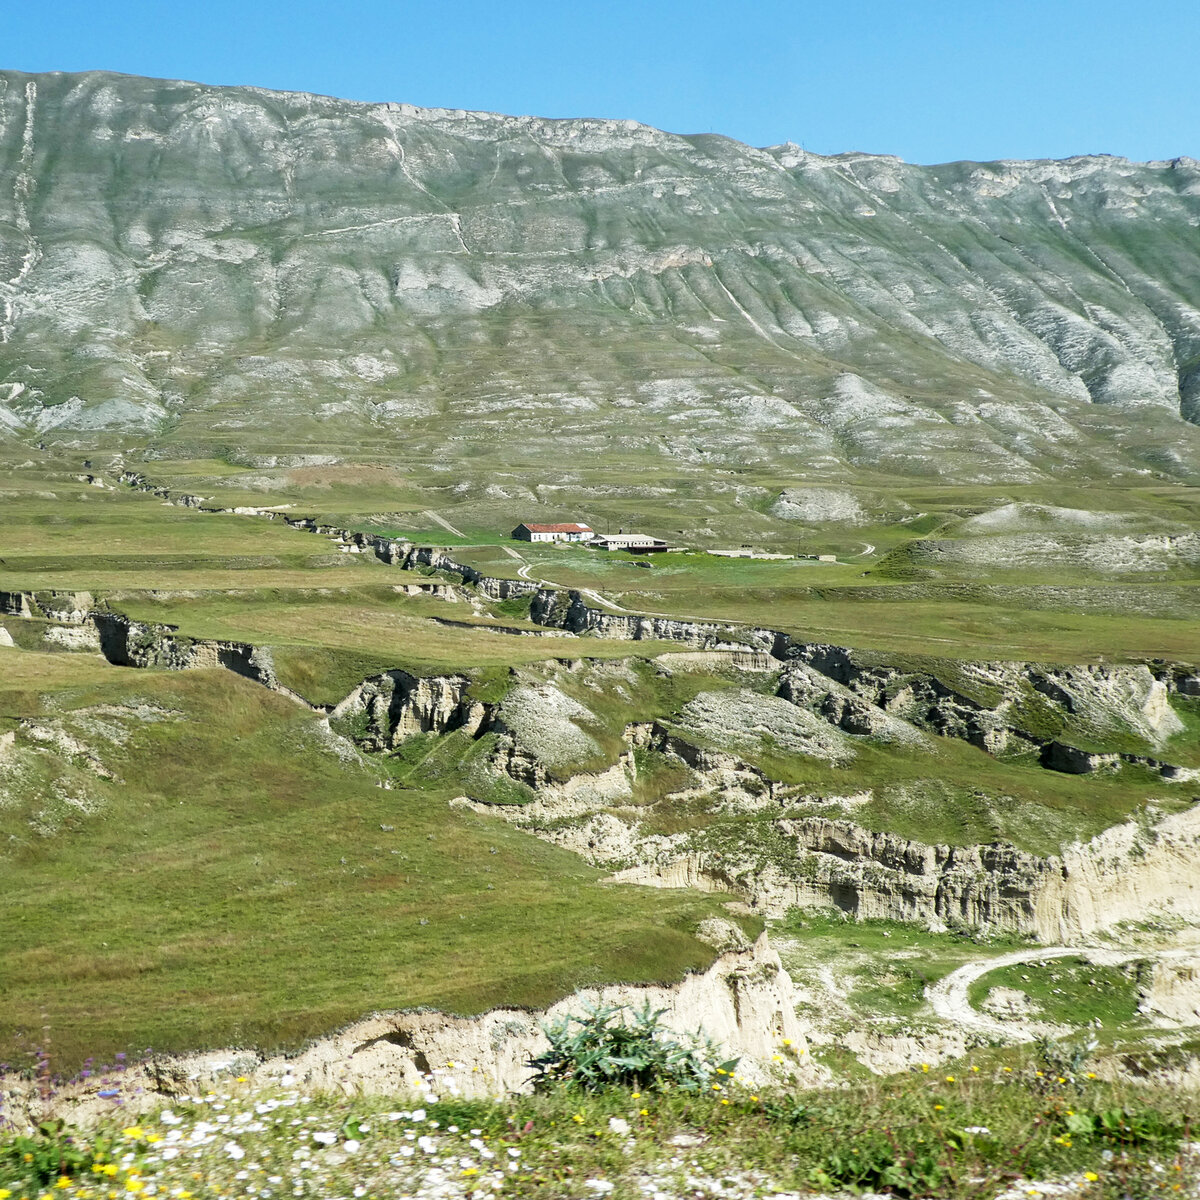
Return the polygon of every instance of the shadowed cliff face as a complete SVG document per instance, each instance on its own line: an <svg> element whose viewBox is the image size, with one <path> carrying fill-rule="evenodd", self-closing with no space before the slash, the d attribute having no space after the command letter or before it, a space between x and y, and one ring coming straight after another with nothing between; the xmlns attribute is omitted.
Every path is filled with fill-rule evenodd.
<svg viewBox="0 0 1200 1200"><path fill-rule="evenodd" d="M355 455L406 452L519 463L552 449L556 462L634 462L649 456L839 475L863 471L981 481L1160 473L1193 479L1200 461L1200 168L1191 160L1139 165L1112 158L920 167L862 154L820 158L789 145L759 150L716 136L677 137L628 122L515 118L97 74L34 76L0 72L0 431L82 442L148 440L154 445Z"/></svg>

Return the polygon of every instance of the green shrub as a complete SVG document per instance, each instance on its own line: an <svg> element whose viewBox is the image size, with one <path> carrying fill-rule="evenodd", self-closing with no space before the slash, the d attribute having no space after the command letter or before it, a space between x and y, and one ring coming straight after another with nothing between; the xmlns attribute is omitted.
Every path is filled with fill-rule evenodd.
<svg viewBox="0 0 1200 1200"><path fill-rule="evenodd" d="M582 1017L570 1016L542 1027L550 1041L550 1050L528 1062L535 1069L534 1088L544 1092L563 1085L593 1091L614 1085L646 1090L671 1088L694 1092L710 1086L716 1075L730 1076L739 1060L720 1061L714 1043L703 1038L679 1038L660 1024L665 1010L652 1010L648 1004L636 1011L624 1006L589 1007Z"/></svg>

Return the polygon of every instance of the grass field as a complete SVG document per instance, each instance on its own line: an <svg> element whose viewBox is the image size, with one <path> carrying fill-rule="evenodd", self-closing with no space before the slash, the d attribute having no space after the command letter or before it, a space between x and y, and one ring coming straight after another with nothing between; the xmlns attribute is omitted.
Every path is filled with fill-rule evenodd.
<svg viewBox="0 0 1200 1200"><path fill-rule="evenodd" d="M993 989L1003 988L1023 994L1029 1002L1029 1014L1032 1019L1073 1026L1128 1027L1137 1021L1139 1006L1139 963L1120 966L1097 965L1085 959L1068 957L1024 963L995 969L971 984L969 991L970 1002L978 1008Z"/></svg>
<svg viewBox="0 0 1200 1200"><path fill-rule="evenodd" d="M256 685L225 672L135 673L74 656L35 655L0 649L0 729L24 716L39 727L89 741L99 766L70 751L51 755L26 727L2 765L4 786L25 785L0 813L5 863L0 879L5 978L0 1044L7 1059L37 1044L49 1023L60 1066L129 1048L181 1049L221 1045L292 1046L372 1010L430 1005L467 1013L502 1004L541 1005L583 983L667 979L709 962L712 954L691 932L702 917L723 911L719 898L606 886L577 858L493 821L446 809L446 794L379 789L379 771L330 740L312 716Z"/></svg>
<svg viewBox="0 0 1200 1200"><path fill-rule="evenodd" d="M577 858L497 822L446 808L479 745L414 746L390 762L361 760L294 703L229 674L128 672L86 654L46 653L45 623L3 619L26 649L0 649L0 784L7 799L0 815L7 867L2 880L6 989L0 1041L9 1053L33 1046L47 1020L63 1060L146 1045L167 1049L233 1043L288 1047L373 1009L429 1004L470 1012L499 1003L539 1004L588 981L671 978L712 958L691 933L700 918L722 911L721 898L607 887ZM417 579L276 521L180 508L127 488L95 488L72 478L81 464L44 458L8 471L0 543L0 590L78 590L138 620L177 625L184 636L247 641L269 648L281 681L314 703L337 702L365 676L396 666L414 673L465 672L478 696L502 699L513 667L586 705L599 756L589 769L615 760L627 722L671 719L696 691L738 684L719 675L616 664L605 678L599 660L653 657L678 645L512 635L499 627L534 633L519 604L468 603L397 594L394 587ZM620 555L508 545L503 535L528 511L474 492L453 505L423 477L380 466L250 471L219 461L146 464L153 480L227 502L283 504L354 527L426 535L487 571L591 588L629 608L766 625L953 671L955 656L1064 660L1196 658L1197 582L1182 575L1162 580L956 578L906 579L875 567L912 540L946 530L1003 497L908 488L905 517L851 531L786 529L761 506L747 517L747 539L771 548L842 553L843 564L725 560L694 553L656 558L648 571ZM1046 852L1145 808L1186 802L1144 770L1082 779L996 759L962 743L939 739L934 750L862 743L842 768L761 745L738 750L773 778L816 793L872 792L852 819L922 840L961 843L1004 838ZM769 858L770 824L752 816L716 821L703 805L660 804L682 775L644 756L637 791L648 831L683 832ZM614 500L582 515L598 527L641 515L640 526L674 537L713 497L690 486L679 501L627 511ZM865 1002L912 1007L917 977L861 981ZM1147 492L1136 499L1149 520L1188 512L1189 495ZM737 544L736 512L720 507L708 544ZM463 531L452 535L428 514L435 511ZM553 659L594 664L566 670Z"/></svg>

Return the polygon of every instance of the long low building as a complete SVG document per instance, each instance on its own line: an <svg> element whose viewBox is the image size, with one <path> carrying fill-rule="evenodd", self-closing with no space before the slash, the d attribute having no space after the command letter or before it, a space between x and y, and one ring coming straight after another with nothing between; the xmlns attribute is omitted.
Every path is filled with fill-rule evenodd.
<svg viewBox="0 0 1200 1200"><path fill-rule="evenodd" d="M511 536L515 539L536 542L579 542L592 540L595 536L591 528L583 524L575 523L540 524L522 523L515 528Z"/></svg>
<svg viewBox="0 0 1200 1200"><path fill-rule="evenodd" d="M641 553L663 552L670 549L668 543L651 535L618 533L597 535L590 539L589 544L593 548L605 550L622 550Z"/></svg>

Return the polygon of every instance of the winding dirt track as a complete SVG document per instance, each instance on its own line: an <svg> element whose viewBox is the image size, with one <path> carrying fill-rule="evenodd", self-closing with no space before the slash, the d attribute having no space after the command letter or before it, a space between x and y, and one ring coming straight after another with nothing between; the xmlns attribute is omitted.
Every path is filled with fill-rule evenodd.
<svg viewBox="0 0 1200 1200"><path fill-rule="evenodd" d="M1147 957L1147 953L1125 950L1058 946L1023 950L966 964L926 988L926 996L937 1017L962 1027L1011 1042L1032 1042L1045 1028L1039 1025L1025 1026L1015 1021L1003 1021L980 1012L969 1003L969 985L995 969L1027 962L1038 962L1066 956L1077 956L1102 965L1114 965L1136 958Z"/></svg>

